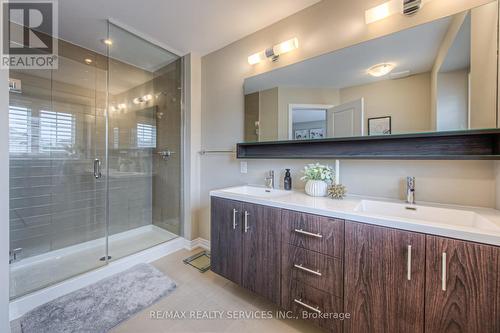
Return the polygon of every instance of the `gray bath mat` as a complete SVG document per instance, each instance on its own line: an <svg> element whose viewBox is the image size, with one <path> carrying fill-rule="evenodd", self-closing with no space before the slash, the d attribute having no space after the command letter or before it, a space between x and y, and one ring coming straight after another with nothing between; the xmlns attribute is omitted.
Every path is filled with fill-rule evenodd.
<svg viewBox="0 0 500 333"><path fill-rule="evenodd" d="M139 264L127 270L49 302L34 309L21 318L21 328L23 333L59 333L80 332L97 333L106 332L139 311L151 305L174 290L176 286L175 282L151 265L147 264Z"/></svg>

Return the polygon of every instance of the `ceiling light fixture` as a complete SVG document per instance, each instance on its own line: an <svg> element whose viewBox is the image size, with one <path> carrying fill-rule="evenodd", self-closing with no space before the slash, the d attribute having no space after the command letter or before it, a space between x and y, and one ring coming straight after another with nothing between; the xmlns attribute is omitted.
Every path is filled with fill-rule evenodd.
<svg viewBox="0 0 500 333"><path fill-rule="evenodd" d="M390 16L397 13L401 13L405 15L410 16L416 14L423 6L423 5L432 0L391 0L369 9L365 11L365 20L366 24L369 24L381 20Z"/></svg>
<svg viewBox="0 0 500 333"><path fill-rule="evenodd" d="M369 74L375 77L380 77L384 76L388 74L395 68L395 64L391 63L380 63L382 64L378 64L371 67L367 70L368 74Z"/></svg>
<svg viewBox="0 0 500 333"><path fill-rule="evenodd" d="M103 39L102 42L107 45L109 46L113 44L113 41L110 39Z"/></svg>
<svg viewBox="0 0 500 333"><path fill-rule="evenodd" d="M280 55L294 50L298 48L298 38L292 38L292 39L285 41L267 49L251 55L248 58L248 62L251 66L259 63L265 59L269 58L273 61L277 61Z"/></svg>
<svg viewBox="0 0 500 333"><path fill-rule="evenodd" d="M133 103L137 105L138 104L145 103L153 99L153 96L150 94L148 94L141 97L137 97L133 99Z"/></svg>
<svg viewBox="0 0 500 333"><path fill-rule="evenodd" d="M89 58L85 58L84 60L86 64L90 65L91 63L92 65L93 60Z"/></svg>

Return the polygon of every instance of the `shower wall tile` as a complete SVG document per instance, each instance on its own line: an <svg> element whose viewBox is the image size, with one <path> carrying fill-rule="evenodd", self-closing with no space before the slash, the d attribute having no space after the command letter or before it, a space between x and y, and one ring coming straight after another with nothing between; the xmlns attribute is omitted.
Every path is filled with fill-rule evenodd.
<svg viewBox="0 0 500 333"><path fill-rule="evenodd" d="M93 91L84 87L58 82L57 72L52 81L13 71L11 76L23 80L23 94L11 97L23 101L36 108L43 108L52 105L52 110L72 114L75 120L75 143L65 154L55 153L44 155L16 156L10 159L10 206L11 248L23 248L22 256L27 257L104 237L106 229L105 216L105 177L97 181L93 176L93 160L97 155L104 161L105 147L106 69L90 67L99 81ZM180 64L179 60L165 67L161 73L148 73L149 77L145 83L126 92L121 96L109 96L113 99L141 96L155 91L155 106L150 105L125 113L112 114L109 119L111 128L119 128L118 147L109 146L109 234L114 234L154 223L176 233L180 231L179 216L180 212L181 154ZM156 125L157 129L157 148L137 148L137 126L138 122ZM169 149L176 152L167 162L158 157L157 150ZM37 140L40 131L38 127L33 129L33 149L38 150ZM71 66L71 62L63 62L61 66ZM114 138L110 132L111 144ZM103 163L103 173L107 169Z"/></svg>

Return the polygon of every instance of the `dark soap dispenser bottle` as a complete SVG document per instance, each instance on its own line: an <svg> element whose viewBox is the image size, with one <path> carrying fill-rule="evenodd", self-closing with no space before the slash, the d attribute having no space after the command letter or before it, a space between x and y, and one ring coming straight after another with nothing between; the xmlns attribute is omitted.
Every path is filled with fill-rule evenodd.
<svg viewBox="0 0 500 333"><path fill-rule="evenodd" d="M292 180L290 172L290 169L286 169L284 180L284 189L287 190L291 190L292 188Z"/></svg>

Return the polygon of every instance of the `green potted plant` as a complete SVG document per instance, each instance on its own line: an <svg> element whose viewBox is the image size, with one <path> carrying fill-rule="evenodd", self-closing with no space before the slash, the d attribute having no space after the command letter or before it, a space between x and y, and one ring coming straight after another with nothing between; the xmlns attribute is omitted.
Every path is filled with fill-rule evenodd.
<svg viewBox="0 0 500 333"><path fill-rule="evenodd" d="M333 183L335 178L335 173L333 168L327 165L322 165L318 163L314 164L310 164L304 167L303 174L305 175L300 179L306 182L305 191L308 195L316 197L322 197L327 195L328 189L329 184Z"/></svg>

